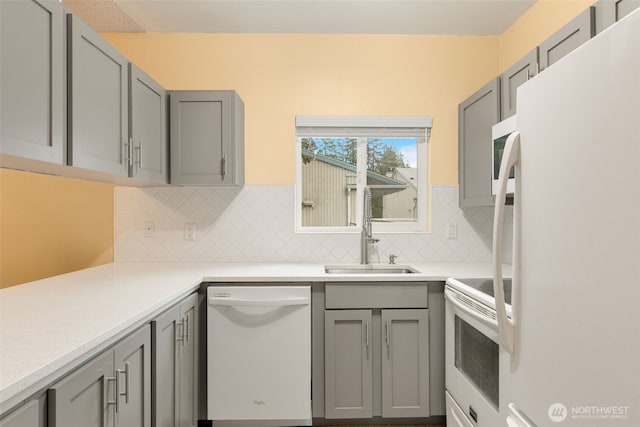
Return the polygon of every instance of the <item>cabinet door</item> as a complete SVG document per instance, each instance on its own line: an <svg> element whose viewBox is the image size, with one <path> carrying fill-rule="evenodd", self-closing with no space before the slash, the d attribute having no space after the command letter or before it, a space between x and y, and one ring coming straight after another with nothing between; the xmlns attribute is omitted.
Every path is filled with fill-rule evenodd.
<svg viewBox="0 0 640 427"><path fill-rule="evenodd" d="M459 106L459 202L460 208L486 206L493 206L493 197L491 192L492 148L491 127L500 120L500 79L496 78L472 95Z"/></svg>
<svg viewBox="0 0 640 427"><path fill-rule="evenodd" d="M152 375L154 384L152 390L152 425L156 427L178 427L178 377L179 355L178 351L180 334L180 306L175 306L151 322L153 347L152 356Z"/></svg>
<svg viewBox="0 0 640 427"><path fill-rule="evenodd" d="M115 347L115 374L120 382L119 407L115 417L117 426L126 427L151 427L151 337L150 326L145 326L126 339Z"/></svg>
<svg viewBox="0 0 640 427"><path fill-rule="evenodd" d="M114 369L113 350L108 350L78 370L72 373L48 390L48 427L67 427L71 426L94 427L114 427L114 418L113 399L115 395L115 382L113 377Z"/></svg>
<svg viewBox="0 0 640 427"><path fill-rule="evenodd" d="M69 164L93 170L117 175L128 176L128 73L128 60L94 31L74 15L68 15L69 56L68 81L70 119L69 124Z"/></svg>
<svg viewBox="0 0 640 427"><path fill-rule="evenodd" d="M508 118L516 113L517 89L519 86L537 74L538 62L538 49L537 47L514 64L501 75L501 120Z"/></svg>
<svg viewBox="0 0 640 427"><path fill-rule="evenodd" d="M180 317L181 331L179 350L179 427L193 427L197 425L197 394L198 375L197 346L198 329L197 326L197 314L198 294L193 294L180 304L181 319Z"/></svg>
<svg viewBox="0 0 640 427"><path fill-rule="evenodd" d="M605 29L621 19L636 9L640 7L640 0L600 0L594 5L595 9L595 17L596 33L598 34Z"/></svg>
<svg viewBox="0 0 640 427"><path fill-rule="evenodd" d="M413 309L411 310L382 310L382 416L386 418L401 417L429 417L429 338L428 315L428 309Z"/></svg>
<svg viewBox="0 0 640 427"><path fill-rule="evenodd" d="M45 397L43 394L40 398L32 400L23 405L8 416L4 418L0 422L0 427L46 427L46 417L45 413L46 403Z"/></svg>
<svg viewBox="0 0 640 427"><path fill-rule="evenodd" d="M130 90L130 135L133 146L133 157L131 163L131 176L143 179L156 181L162 183L167 183L167 159L166 155L167 149L166 126L166 91L162 87L133 64L129 64Z"/></svg>
<svg viewBox="0 0 640 427"><path fill-rule="evenodd" d="M4 1L0 2L0 94L0 125L1 141L0 145L2 153L62 164L65 160L63 129L64 111L64 50L63 7L58 1L44 0Z"/></svg>
<svg viewBox="0 0 640 427"><path fill-rule="evenodd" d="M595 29L595 11L594 7L588 7L571 21L557 31L539 46L540 52L540 70L542 71L587 41L594 35Z"/></svg>
<svg viewBox="0 0 640 427"><path fill-rule="evenodd" d="M243 165L244 161L243 142L243 109L241 101L233 91L179 91L170 93L170 113L171 183L181 185L242 185L244 181Z"/></svg>
<svg viewBox="0 0 640 427"><path fill-rule="evenodd" d="M372 334L372 310L326 310L325 315L325 417L329 419L340 418L372 418Z"/></svg>

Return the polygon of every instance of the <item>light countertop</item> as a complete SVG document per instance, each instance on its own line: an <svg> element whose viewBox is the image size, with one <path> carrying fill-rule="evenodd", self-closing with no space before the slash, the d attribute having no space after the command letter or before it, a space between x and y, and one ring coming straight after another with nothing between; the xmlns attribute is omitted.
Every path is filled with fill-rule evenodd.
<svg viewBox="0 0 640 427"><path fill-rule="evenodd" d="M75 365L105 349L143 323L148 321L183 297L198 289L201 282L281 282L304 281L308 282L379 281L443 281L450 277L491 277L490 263L410 263L419 273L404 275L337 275L324 273L324 264L298 264L276 263L252 264L162 263L114 263L36 281L0 290L0 415L58 379ZM506 265L505 274L511 273Z"/></svg>

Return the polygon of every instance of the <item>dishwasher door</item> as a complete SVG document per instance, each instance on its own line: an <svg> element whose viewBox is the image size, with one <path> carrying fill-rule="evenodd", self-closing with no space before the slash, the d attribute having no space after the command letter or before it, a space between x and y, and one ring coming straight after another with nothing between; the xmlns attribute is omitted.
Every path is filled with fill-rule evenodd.
<svg viewBox="0 0 640 427"><path fill-rule="evenodd" d="M311 286L212 286L207 289L207 365L208 419L215 421L214 425L270 426L311 425Z"/></svg>

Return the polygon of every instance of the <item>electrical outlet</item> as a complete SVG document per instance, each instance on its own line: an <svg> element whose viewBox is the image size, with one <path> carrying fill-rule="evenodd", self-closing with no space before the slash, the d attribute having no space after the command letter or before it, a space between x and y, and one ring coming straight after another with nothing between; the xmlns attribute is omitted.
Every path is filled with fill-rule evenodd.
<svg viewBox="0 0 640 427"><path fill-rule="evenodd" d="M457 225L456 223L452 223L447 225L447 232L446 230L447 239L453 240L457 239Z"/></svg>
<svg viewBox="0 0 640 427"><path fill-rule="evenodd" d="M187 241L195 241L196 239L196 224L194 223L185 223L184 228L184 240Z"/></svg>
<svg viewBox="0 0 640 427"><path fill-rule="evenodd" d="M153 221L145 221L143 225L144 229L144 237L147 238L154 238L155 226Z"/></svg>

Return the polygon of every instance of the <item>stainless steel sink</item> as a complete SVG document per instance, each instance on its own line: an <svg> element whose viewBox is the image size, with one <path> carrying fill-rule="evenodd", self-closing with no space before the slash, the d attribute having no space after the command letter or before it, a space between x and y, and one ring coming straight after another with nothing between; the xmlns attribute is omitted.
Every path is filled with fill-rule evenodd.
<svg viewBox="0 0 640 427"><path fill-rule="evenodd" d="M406 274L419 273L419 271L409 266L403 265L381 264L368 264L364 265L360 264L345 264L341 265L329 265L325 266L325 272L329 274Z"/></svg>

